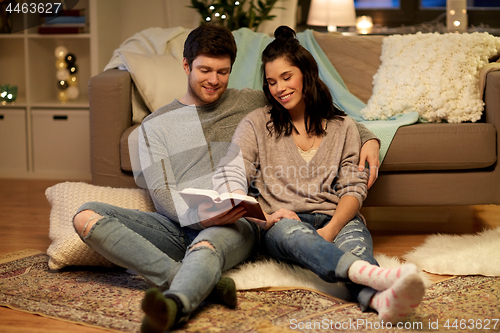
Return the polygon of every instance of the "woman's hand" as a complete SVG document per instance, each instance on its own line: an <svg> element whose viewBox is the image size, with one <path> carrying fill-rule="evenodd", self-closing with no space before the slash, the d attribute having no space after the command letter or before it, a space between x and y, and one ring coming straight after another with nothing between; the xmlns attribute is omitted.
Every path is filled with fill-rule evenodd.
<svg viewBox="0 0 500 333"><path fill-rule="evenodd" d="M272 227L275 223L284 218L292 219L301 221L300 220L300 219L295 212L285 209L282 208L270 215L264 212L265 218L266 216L266 221L264 221L259 219L251 218L247 218L247 219L263 228L263 229L267 230Z"/></svg>
<svg viewBox="0 0 500 333"><path fill-rule="evenodd" d="M317 230L318 234L320 234L326 241L332 242L345 225L354 218L359 208L359 202L357 198L353 196L349 195L344 195L339 201L335 212L332 218L328 224L322 228Z"/></svg>
<svg viewBox="0 0 500 333"><path fill-rule="evenodd" d="M333 242L339 231L328 230L326 227L324 227L317 230L317 233L321 236L327 241L329 242Z"/></svg>
<svg viewBox="0 0 500 333"><path fill-rule="evenodd" d="M232 208L230 201L226 204L220 205L215 205L210 202L204 202L199 205L198 210L198 216L202 225L205 227L207 227L230 224L234 223L244 216L243 215L247 212L243 207L239 206Z"/></svg>

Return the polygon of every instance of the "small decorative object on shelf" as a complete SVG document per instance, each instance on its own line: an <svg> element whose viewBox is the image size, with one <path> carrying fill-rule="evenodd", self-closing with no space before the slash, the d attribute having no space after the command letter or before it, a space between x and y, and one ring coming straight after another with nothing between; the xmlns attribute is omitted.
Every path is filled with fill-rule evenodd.
<svg viewBox="0 0 500 333"><path fill-rule="evenodd" d="M73 100L78 98L79 94L79 90L77 85L78 81L76 75L78 71L76 63L76 56L68 51L67 47L59 46L55 49L54 54L57 58L56 63L57 72L56 73L58 92L57 98L63 103L69 100Z"/></svg>
<svg viewBox="0 0 500 333"><path fill-rule="evenodd" d="M84 9L60 9L57 13L55 12L49 14L45 12L40 14L40 19L42 23L38 29L38 34L75 34L82 33L88 30L88 25Z"/></svg>
<svg viewBox="0 0 500 333"><path fill-rule="evenodd" d="M68 51L66 47L62 46L57 46L54 52L56 58L65 58L65 57L68 53Z"/></svg>
<svg viewBox="0 0 500 333"><path fill-rule="evenodd" d="M198 11L202 18L201 23L213 23L225 26L232 31L244 27L257 31L258 26L264 21L271 20L276 16L269 14L278 0L260 0L256 5L256 1L238 0L191 0L191 4L190 8L194 8Z"/></svg>
<svg viewBox="0 0 500 333"><path fill-rule="evenodd" d="M13 6L17 2L14 0L0 0L0 33L12 33L13 29L11 21L9 17L11 13L11 12L6 9L9 8Z"/></svg>
<svg viewBox="0 0 500 333"><path fill-rule="evenodd" d="M6 84L8 85L0 85L0 101L2 105L6 105L8 103L14 103L17 97L18 86L13 86Z"/></svg>
<svg viewBox="0 0 500 333"><path fill-rule="evenodd" d="M70 74L76 74L78 71L76 64L73 64L68 66L68 71L69 69Z"/></svg>

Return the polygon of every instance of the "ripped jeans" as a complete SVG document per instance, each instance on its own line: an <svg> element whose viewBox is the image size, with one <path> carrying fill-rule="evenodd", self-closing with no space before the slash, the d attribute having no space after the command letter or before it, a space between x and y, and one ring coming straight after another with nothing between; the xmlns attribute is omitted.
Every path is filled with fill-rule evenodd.
<svg viewBox="0 0 500 333"><path fill-rule="evenodd" d="M163 293L167 295L175 295L183 304L182 312L187 315L194 310L210 293L221 277L221 272L229 269L248 258L254 249L258 227L242 218L232 225L211 227L200 231L181 226L177 223L156 212L145 212L122 208L98 202L90 202L81 206L78 211L90 210L100 215L98 220L82 240L97 252L116 265L133 270L158 286L169 289ZM206 240L215 250L202 246L191 249L191 246Z"/></svg>
<svg viewBox="0 0 500 333"><path fill-rule="evenodd" d="M363 311L367 309L372 298L376 291L368 287L352 283L348 278L348 269L355 260L365 260L374 265L378 265L373 256L373 244L371 236L364 222L356 217L343 227L332 243L328 242L315 231L330 223L331 216L320 214L297 214L301 221L290 219L283 219L274 224L264 235L264 242L269 255L277 260L294 264L298 264L312 271L325 281L330 282L346 282L346 287L350 293L359 303Z"/></svg>

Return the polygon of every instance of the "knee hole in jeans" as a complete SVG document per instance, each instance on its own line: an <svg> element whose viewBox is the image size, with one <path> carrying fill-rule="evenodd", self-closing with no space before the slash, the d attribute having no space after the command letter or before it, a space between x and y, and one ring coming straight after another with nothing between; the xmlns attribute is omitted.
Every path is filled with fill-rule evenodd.
<svg viewBox="0 0 500 333"><path fill-rule="evenodd" d="M292 227L291 227L287 230L286 234L289 235L295 232L301 232L305 234L310 233L308 234L312 234L313 232L312 230L308 228L303 225L297 225Z"/></svg>
<svg viewBox="0 0 500 333"><path fill-rule="evenodd" d="M91 210L84 210L75 215L73 219L73 223L78 234L82 237L87 236L89 232L92 227L97 221L103 217L97 213Z"/></svg>
<svg viewBox="0 0 500 333"><path fill-rule="evenodd" d="M212 250L215 250L214 246L210 243L210 242L202 240L204 241L199 241L199 242L191 246L190 247L189 249L190 251L200 247L206 247Z"/></svg>

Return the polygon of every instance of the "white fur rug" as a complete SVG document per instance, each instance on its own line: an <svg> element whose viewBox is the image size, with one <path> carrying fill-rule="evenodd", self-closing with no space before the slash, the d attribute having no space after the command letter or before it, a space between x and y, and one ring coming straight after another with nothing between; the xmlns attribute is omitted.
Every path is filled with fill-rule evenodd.
<svg viewBox="0 0 500 333"><path fill-rule="evenodd" d="M229 276L234 280L238 290L244 290L273 287L282 287L288 289L298 288L305 289L314 290L324 294L345 300L350 300L351 296L345 287L343 283L329 283L324 281L311 271L297 266L281 263L271 259L266 259L246 263L238 266L230 271L224 273L224 276ZM381 254L374 255L381 267L392 268L401 264L397 258L391 258Z"/></svg>
<svg viewBox="0 0 500 333"><path fill-rule="evenodd" d="M445 275L471 275L500 276L500 228L492 230L488 230L472 235L446 235L438 234L427 237L424 243L413 251L405 255L404 259L415 264L420 268L430 273Z"/></svg>
<svg viewBox="0 0 500 333"><path fill-rule="evenodd" d="M500 228L493 230L488 230L472 235L446 235L438 234L427 237L424 243L413 251L404 255L405 261L414 263L421 269L430 273L444 275L473 275L500 276ZM245 290L274 287L290 289L295 288L314 290L324 294L350 301L350 296L343 283L327 283L310 271L296 266L280 263L270 259L254 261L240 265L223 274L232 278L235 282L238 290ZM382 268L392 268L401 264L398 258L378 254L374 256ZM430 285L429 280L423 275L426 286Z"/></svg>

